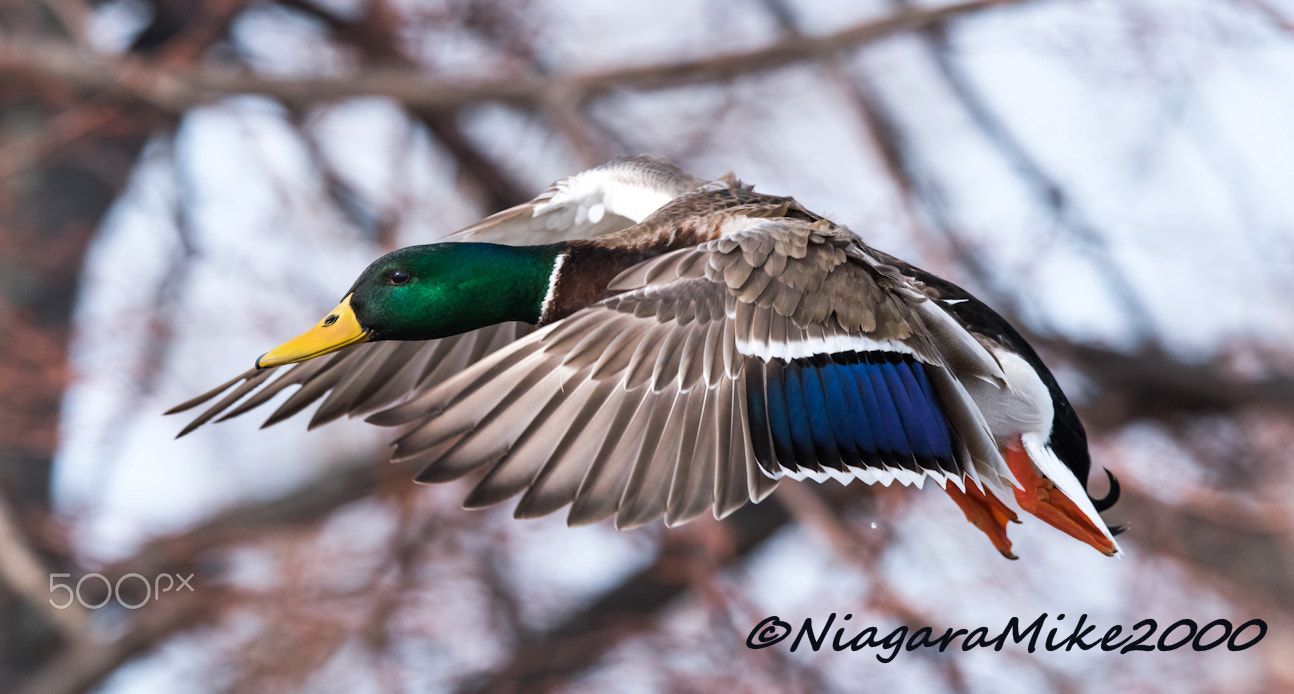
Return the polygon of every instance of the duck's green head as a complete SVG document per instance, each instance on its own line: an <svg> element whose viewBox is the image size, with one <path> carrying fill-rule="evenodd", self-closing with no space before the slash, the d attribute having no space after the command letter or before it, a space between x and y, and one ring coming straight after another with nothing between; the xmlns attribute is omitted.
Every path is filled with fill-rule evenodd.
<svg viewBox="0 0 1294 694"><path fill-rule="evenodd" d="M538 322L560 250L558 246L520 247L472 243L443 243L402 249L383 256L364 270L340 304L312 329L260 356L256 366L263 368L308 360L360 342L383 340L422 340L440 338L507 321Z"/></svg>

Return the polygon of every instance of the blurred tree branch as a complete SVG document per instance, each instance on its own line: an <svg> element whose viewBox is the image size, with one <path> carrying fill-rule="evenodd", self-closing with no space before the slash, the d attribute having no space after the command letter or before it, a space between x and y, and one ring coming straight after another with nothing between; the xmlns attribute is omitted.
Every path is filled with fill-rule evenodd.
<svg viewBox="0 0 1294 694"><path fill-rule="evenodd" d="M147 610L140 610L124 633L112 639L105 639L83 632L63 649L43 668L16 690L20 694L78 694L89 691L120 666L134 657L147 652L174 635L205 623L219 615L224 602L221 589L211 588L196 596L178 597L174 600L149 605Z"/></svg>
<svg viewBox="0 0 1294 694"><path fill-rule="evenodd" d="M982 134L1014 169L1036 198L1044 204L1059 225L1096 256L1093 265L1125 312L1127 321L1140 342L1150 345L1157 343L1157 321L1146 306L1126 273L1111 254L1106 235L1091 222L1090 217L1078 202L1025 146L1004 120L1000 118L958 61L949 43L947 31L943 27L932 25L921 32L944 80ZM911 0L895 0L900 7L911 7Z"/></svg>
<svg viewBox="0 0 1294 694"><path fill-rule="evenodd" d="M1259 378L1245 378L1228 373L1215 364L1182 362L1151 350L1129 353L1052 337L1028 336L1034 344L1061 356L1102 386L1102 391L1112 398L1090 408L1083 420L1094 426L1111 429L1141 418L1164 418L1183 413L1216 412L1234 412L1247 407L1266 407L1294 415L1294 378L1278 373Z"/></svg>
<svg viewBox="0 0 1294 694"><path fill-rule="evenodd" d="M1237 0L1243 5L1250 7L1259 13L1274 26L1288 34L1294 35L1294 22L1283 12L1264 0Z"/></svg>
<svg viewBox="0 0 1294 694"><path fill-rule="evenodd" d="M224 96L255 94L271 97L291 107L365 96L386 96L419 111L451 111L481 101L499 101L523 104L542 104L550 93L568 94L578 99L621 89L652 89L717 81L819 59L836 52L989 9L1018 3L1023 0L975 0L933 9L902 9L883 19L866 22L825 36L789 36L771 46L697 59L614 69L595 73L547 77L527 76L470 83L430 79L418 69L370 67L342 77L306 77L274 80L256 77L245 70L208 66L172 70L129 56L99 56L62 41L0 34L0 71L18 71L65 80L87 89L106 91L135 98L167 111L179 112Z"/></svg>
<svg viewBox="0 0 1294 694"><path fill-rule="evenodd" d="M128 179L147 137L168 127L169 116L133 103L120 103L85 92L76 83L50 83L42 70L30 70L0 58L0 110L6 117L0 121L0 265L0 316L4 323L4 339L0 341L0 419L5 445L0 448L0 484L16 528L40 527L49 503L50 467L57 443L62 397L69 378L67 355L71 316L80 290L82 259L98 225ZM11 680L54 671L42 665L77 648L78 639L59 639L53 631L77 617L72 613L50 614L42 602L12 600L11 590L23 595L33 580L8 576L15 584L0 587L0 622L7 648L0 650L0 689ZM87 6L74 0L52 0L44 3L7 3L0 6L0 53L7 53L9 36L17 33L59 48L37 59L61 54L75 62L98 60L81 45ZM41 570L67 570L70 559L33 542ZM61 34L72 40L48 38Z"/></svg>
<svg viewBox="0 0 1294 694"><path fill-rule="evenodd" d="M684 535L671 533L665 539L663 548L651 564L602 594L556 626L541 633L528 635L515 645L508 663L482 679L470 679L459 688L459 693L506 694L552 691L556 685L587 669L618 644L652 626L662 609L693 587L690 573L680 567L696 560L697 552L693 542L683 539ZM777 503L770 502L743 508L726 520L722 528L731 535L731 553L724 558L727 565L736 564L763 544L788 522L789 516Z"/></svg>
<svg viewBox="0 0 1294 694"><path fill-rule="evenodd" d="M457 122L457 109L444 110L411 108L410 104L405 104L440 143L448 149L462 171L485 194L484 206L491 212L507 208L528 200L530 196L505 170L497 165L464 135ZM401 49L396 20L384 2L376 3L365 16L345 18L325 8L303 0L281 0L280 4L302 12L322 22L337 39L361 52L369 64L382 65L413 73L420 72L416 62Z"/></svg>
<svg viewBox="0 0 1294 694"><path fill-rule="evenodd" d="M33 610L44 614L49 621L60 629L65 637L72 637L87 627L85 614L75 608L60 610L51 607L47 581L48 569L32 550L25 539L28 533L23 532L6 500L0 495L0 583L24 599Z"/></svg>

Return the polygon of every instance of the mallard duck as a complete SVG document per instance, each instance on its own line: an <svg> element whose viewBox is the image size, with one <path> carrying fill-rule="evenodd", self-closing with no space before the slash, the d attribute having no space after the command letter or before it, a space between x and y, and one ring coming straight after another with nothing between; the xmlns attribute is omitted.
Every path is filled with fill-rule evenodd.
<svg viewBox="0 0 1294 694"><path fill-rule="evenodd" d="M710 510L717 519L767 496L783 478L921 486L932 478L1005 557L1015 558L1005 528L1019 519L1012 504L1110 556L1121 550L1100 514L1119 496L1115 481L1105 499L1093 500L1084 488L1090 465L1084 429L1052 375L1023 338L998 314L957 286L867 246L859 236L788 198L757 193L731 176L705 182L660 159L639 157L615 161L559 181L533 201L492 216L440 243L397 250L371 263L331 313L310 330L259 357L253 369L171 411L184 411L234 388L182 431L182 436L251 395L223 418L252 410L291 385L301 386L266 421L268 427L328 394L310 422L312 427L345 415L365 415L375 424L408 428L394 443L393 460L424 465L418 481L441 482L483 471L464 506L477 509L522 494L514 514L521 519L549 514L569 504L568 524L588 524L614 516L616 528L634 528L661 517L672 527Z"/></svg>

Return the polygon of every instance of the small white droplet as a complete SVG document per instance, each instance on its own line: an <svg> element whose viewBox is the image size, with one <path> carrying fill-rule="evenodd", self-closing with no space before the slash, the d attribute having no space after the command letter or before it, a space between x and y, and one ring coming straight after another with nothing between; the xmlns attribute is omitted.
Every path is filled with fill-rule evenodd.
<svg viewBox="0 0 1294 694"><path fill-rule="evenodd" d="M871 522L870 524L870 528L873 529L877 529L878 526L876 522Z"/></svg>

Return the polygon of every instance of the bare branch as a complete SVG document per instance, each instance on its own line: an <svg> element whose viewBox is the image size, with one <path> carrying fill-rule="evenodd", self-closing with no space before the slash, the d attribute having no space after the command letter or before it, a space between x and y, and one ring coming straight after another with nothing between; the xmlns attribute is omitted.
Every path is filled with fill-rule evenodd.
<svg viewBox="0 0 1294 694"><path fill-rule="evenodd" d="M110 641L86 638L74 641L41 669L39 673L18 690L19 694L78 694L89 691L122 664L162 642L175 633L192 628L213 618L223 601L214 589L194 598L151 604L139 614L126 633Z"/></svg>
<svg viewBox="0 0 1294 694"><path fill-rule="evenodd" d="M55 16L65 32L79 45L85 45L85 29L92 11L80 0L40 0L42 4Z"/></svg>
<svg viewBox="0 0 1294 694"><path fill-rule="evenodd" d="M1213 513L1207 505L1202 508L1190 503L1185 504L1167 503L1134 484L1124 486L1124 497L1120 504L1122 516L1133 530L1138 548L1178 559L1182 565L1208 578L1225 592L1240 600L1266 602L1265 597L1287 610L1294 607L1294 550L1287 527L1272 527L1270 523L1254 524L1251 517L1233 513Z"/></svg>
<svg viewBox="0 0 1294 694"><path fill-rule="evenodd" d="M1230 375L1213 363L1187 364L1153 351L1130 353L1048 337L1027 336L1032 343L1061 355L1102 386L1112 399L1122 401L1118 407L1110 401L1085 410L1084 419L1097 427L1113 428L1142 417L1161 418L1185 412L1231 412L1248 407L1268 407L1294 414L1294 378L1277 374L1256 380Z"/></svg>
<svg viewBox="0 0 1294 694"><path fill-rule="evenodd" d="M1281 11L1273 6L1265 0L1238 0L1242 4L1251 7L1265 18L1275 27L1288 34L1294 35L1294 20L1287 16Z"/></svg>
<svg viewBox="0 0 1294 694"><path fill-rule="evenodd" d="M22 533L7 501L0 494L0 581L16 594L22 597L37 612L41 614L68 636L84 631L87 626L84 612L75 607L60 610L51 605L48 580L49 572L25 541Z"/></svg>
<svg viewBox="0 0 1294 694"><path fill-rule="evenodd" d="M653 563L598 598L551 630L524 638L513 650L510 662L484 679L470 680L459 689L461 694L474 693L504 694L548 690L555 681L589 668L604 654L623 641L650 628L661 610L691 588L690 572L676 570L679 561L687 562L688 548L668 539L665 547ZM742 509L725 522L725 527L734 534L731 561L736 561L750 554L783 527L790 518L778 504L765 503Z"/></svg>
<svg viewBox="0 0 1294 694"><path fill-rule="evenodd" d="M476 184L484 195L486 209L495 211L516 205L529 199L522 186L483 153L463 133L457 122L457 110L411 108L414 115L449 152L464 175ZM418 64L400 48L398 28L384 2L371 6L367 15L355 20L342 17L327 9L302 0L279 0L280 4L308 14L326 25L339 40L361 51L372 61L416 73Z"/></svg>
<svg viewBox="0 0 1294 694"><path fill-rule="evenodd" d="M20 70L69 81L90 89L104 90L133 97L168 111L180 111L211 100L238 94L261 94L292 106L364 96L386 96L420 111L450 111L485 100L541 105L549 93L570 94L582 99L605 92L624 89L644 90L725 80L741 75L775 69L854 48L906 31L912 31L1023 0L974 0L934 9L903 9L883 19L866 22L826 36L790 36L768 47L692 60L621 68L596 73L550 77L529 76L472 83L430 79L420 71L407 68L369 68L349 76L268 80L228 67L198 67L169 70L135 58L93 55L62 42L28 37L0 36L0 70Z"/></svg>
<svg viewBox="0 0 1294 694"><path fill-rule="evenodd" d="M387 487L403 494L413 493L419 488L408 481L418 470L405 465L360 461L328 473L297 490L276 498L246 503L229 509L185 532L151 541L133 556L100 571L111 578L130 572L146 574L169 571L175 567L190 565L207 552L235 543L258 537L271 530L307 524L319 520L346 503L368 497Z"/></svg>
<svg viewBox="0 0 1294 694"><path fill-rule="evenodd" d="M55 151L85 136L101 130L123 115L119 108L105 106L97 100L92 100L67 110L50 119L40 131L0 148L0 182L27 170Z"/></svg>
<svg viewBox="0 0 1294 694"><path fill-rule="evenodd" d="M1106 236L1093 224L1080 204L1024 145L1004 121L999 118L980 91L955 58L943 27L931 26L922 31L941 75L983 135L999 152L1050 211L1055 220L1075 239L1100 256L1094 267L1101 274L1128 316L1130 324L1141 341L1153 343L1158 320L1153 316L1128 276L1112 257ZM908 0L899 0L905 7Z"/></svg>

